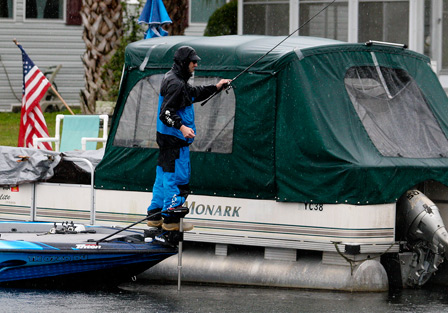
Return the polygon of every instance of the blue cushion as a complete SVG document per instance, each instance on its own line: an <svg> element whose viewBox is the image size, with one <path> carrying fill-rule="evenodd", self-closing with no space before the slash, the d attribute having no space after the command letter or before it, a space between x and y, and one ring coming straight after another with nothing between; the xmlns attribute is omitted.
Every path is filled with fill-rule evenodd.
<svg viewBox="0 0 448 313"><path fill-rule="evenodd" d="M67 151L82 150L81 138L86 137L98 137L99 133L99 115L65 115L63 121L62 134L61 138L60 151L62 152ZM86 149L89 150L95 150L98 142L87 142Z"/></svg>

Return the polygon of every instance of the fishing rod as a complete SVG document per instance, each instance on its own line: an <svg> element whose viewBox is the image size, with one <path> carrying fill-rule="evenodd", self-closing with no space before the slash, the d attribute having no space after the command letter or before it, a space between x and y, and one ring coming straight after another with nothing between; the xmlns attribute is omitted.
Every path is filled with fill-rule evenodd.
<svg viewBox="0 0 448 313"><path fill-rule="evenodd" d="M161 212L156 212L155 214L149 215L142 219L136 222L113 233L107 236L96 241L97 243L97 244L101 242L106 240L107 239L116 235L121 232L130 228L160 213Z"/></svg>
<svg viewBox="0 0 448 313"><path fill-rule="evenodd" d="M260 61L270 53L276 48L293 35L309 23L316 17L334 3L337 0L333 0L324 7L314 15L306 21L295 30L282 40L276 45L271 49L261 56L231 80L231 82L235 81L237 79L243 74L245 73L252 67ZM229 84L224 85L220 90L214 93L208 98L201 103L201 106L205 105L205 104L219 93L224 89L227 91L233 87Z"/></svg>

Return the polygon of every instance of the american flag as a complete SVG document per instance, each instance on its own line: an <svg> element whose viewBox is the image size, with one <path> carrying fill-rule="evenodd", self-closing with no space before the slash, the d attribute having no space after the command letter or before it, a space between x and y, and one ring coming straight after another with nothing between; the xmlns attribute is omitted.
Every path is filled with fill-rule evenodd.
<svg viewBox="0 0 448 313"><path fill-rule="evenodd" d="M49 136L47 126L39 103L46 92L51 85L49 81L32 61L26 53L19 43L18 46L22 52L23 70L22 98L21 117L18 144L19 147L33 148L33 138L48 138ZM44 143L40 143L34 148L52 150L50 143L45 142Z"/></svg>

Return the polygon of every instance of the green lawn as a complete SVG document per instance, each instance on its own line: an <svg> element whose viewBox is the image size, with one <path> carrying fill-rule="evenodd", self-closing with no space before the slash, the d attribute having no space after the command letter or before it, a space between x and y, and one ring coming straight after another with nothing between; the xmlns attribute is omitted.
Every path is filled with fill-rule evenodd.
<svg viewBox="0 0 448 313"><path fill-rule="evenodd" d="M16 147L18 142L19 126L21 115L21 113L0 112L0 146L12 146ZM55 122L57 114L71 114L67 111L61 111L63 112L43 113L45 118L49 132L50 137L54 137L55 133ZM79 114L81 110L74 110L74 114Z"/></svg>

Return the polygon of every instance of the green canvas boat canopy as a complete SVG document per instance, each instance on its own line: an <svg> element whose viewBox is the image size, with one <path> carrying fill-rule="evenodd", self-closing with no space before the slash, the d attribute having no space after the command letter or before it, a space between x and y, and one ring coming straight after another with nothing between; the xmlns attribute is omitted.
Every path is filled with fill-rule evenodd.
<svg viewBox="0 0 448 313"><path fill-rule="evenodd" d="M296 36L288 39L237 79L229 93L222 92L205 105L194 104L198 132L191 149L192 178L189 185L194 194L292 202L321 203L372 204L394 202L408 189L427 180L436 180L448 186L448 99L426 56L398 47L383 45L350 44L327 39ZM281 41L285 37L253 36L193 37L174 36L143 40L131 44L126 48L125 66L105 154L95 172L95 189L129 190L150 192L154 183L158 151L155 141L158 95L161 80L172 65L174 52L182 45L192 46L201 58L191 84L215 83L222 78L233 78Z"/></svg>

